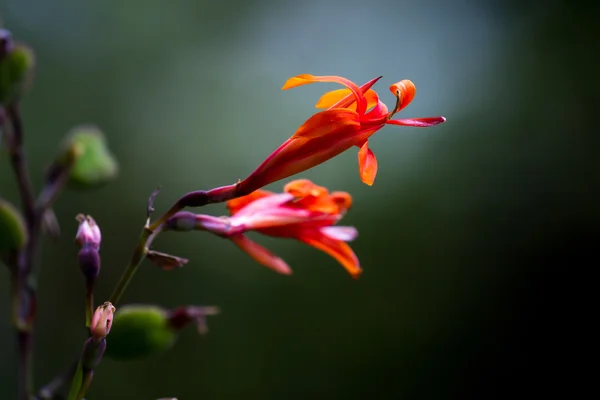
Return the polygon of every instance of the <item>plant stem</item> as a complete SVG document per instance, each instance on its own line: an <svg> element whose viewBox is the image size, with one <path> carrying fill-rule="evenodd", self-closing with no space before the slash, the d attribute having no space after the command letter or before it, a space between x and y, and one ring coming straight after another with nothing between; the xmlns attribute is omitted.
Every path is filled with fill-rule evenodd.
<svg viewBox="0 0 600 400"><path fill-rule="evenodd" d="M151 224L148 222L141 233L136 247L129 263L126 267L109 300L115 306L119 301L148 252L150 246L155 237L162 229L164 223L172 216L186 207L198 207L213 203L223 202L247 194L239 192L237 183L227 186L219 187L206 191L197 191L188 193L180 198L170 209ZM151 198L151 202L155 194L154 192Z"/></svg>
<svg viewBox="0 0 600 400"><path fill-rule="evenodd" d="M14 269L15 279L13 280L16 286L13 291L16 303L14 309L16 323L19 361L18 374L18 399L28 400L32 389L32 336L33 332L32 328L35 310L31 305L35 303L35 292L30 286L28 280L37 241L37 235L39 231L40 219L36 215L35 203L32 185L23 148L23 128L20 114L17 104L12 104L6 107L7 118L11 124L12 130L11 135L7 135L9 146L11 164L15 175L27 227L29 239L27 245L20 252L17 264Z"/></svg>

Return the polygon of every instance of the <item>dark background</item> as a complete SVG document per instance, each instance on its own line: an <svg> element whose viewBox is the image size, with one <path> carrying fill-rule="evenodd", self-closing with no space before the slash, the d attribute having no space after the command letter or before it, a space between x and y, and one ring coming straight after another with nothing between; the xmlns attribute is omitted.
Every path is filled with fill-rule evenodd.
<svg viewBox="0 0 600 400"><path fill-rule="evenodd" d="M314 112L313 104L321 93L336 86L316 85L283 93L279 89L288 77L302 73L342 75L360 83L379 75L385 76L376 88L388 105L394 102L386 86L407 77L415 82L419 92L403 117L447 116L446 124L428 129L386 127L370 141L381 167L373 188L359 182L355 149L302 175L330 189L351 191L356 203L344 222L359 227L361 237L352 244L366 272L354 282L332 258L297 242L256 238L287 260L295 275L279 276L253 262L229 242L201 233L162 235L154 247L192 259L186 268L166 274L145 262L125 296L124 303L153 303L171 307L183 304L217 304L224 313L210 320L211 333L200 339L190 327L170 352L139 362L121 363L106 358L97 370L88 399L154 399L170 395L183 399L257 398L265 399L344 398L458 399L526 396L534 399L561 392L573 395L586 381L576 358L588 352L582 340L593 313L583 318L576 316L595 291L582 289L587 271L597 266L600 212L597 110L600 83L596 58L600 34L598 6L594 2L379 1L151 1L91 2L0 0L1 24L35 49L38 66L33 90L23 103L27 149L37 185L61 138L74 124L94 122L104 130L122 168L118 180L98 190L63 193L55 208L64 230L60 243L43 242L35 360L36 384L41 385L67 366L80 350L83 339L83 283L75 262L76 213L91 213L101 226L103 267L97 291L98 302L108 297L130 255L144 219L146 197L158 185L163 186L156 207L163 211L184 192L227 184L244 177ZM8 272L0 270L5 295L0 297L0 386L3 400L16 397L16 354L9 318ZM0 155L0 195L17 202L16 190L5 152ZM202 210L217 215L226 212L221 204ZM279 191L285 181L270 186Z"/></svg>

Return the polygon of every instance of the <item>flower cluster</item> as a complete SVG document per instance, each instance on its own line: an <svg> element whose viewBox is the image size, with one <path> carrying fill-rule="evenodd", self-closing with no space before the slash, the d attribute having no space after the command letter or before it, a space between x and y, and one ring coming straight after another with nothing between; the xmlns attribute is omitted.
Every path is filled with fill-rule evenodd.
<svg viewBox="0 0 600 400"><path fill-rule="evenodd" d="M247 237L245 232L256 231L267 236L296 239L331 255L356 279L362 272L358 259L347 243L357 237L358 233L354 227L334 226L351 207L351 196L345 192L334 192L330 194L327 189L304 179L296 180L287 184L283 193L272 193L261 188L266 185L294 175L324 162L355 146L359 148L358 155L359 174L362 181L369 185L373 184L379 168L374 153L369 147L369 137L386 125L395 125L415 127L429 127L445 122L445 117L393 119L396 114L407 106L415 97L416 87L410 80L403 80L389 87L396 100L391 112L371 87L382 77L375 78L360 86L349 80L338 76L316 76L305 74L288 79L282 90L317 82L332 82L342 84L345 88L327 92L318 100L316 107L324 110L315 114L299 127L295 134L269 155L255 171L236 185L230 193L221 188L214 192L219 201L227 200L227 193L233 198L226 202L231 216L215 217L183 211L175 213L163 226L163 230L185 231L192 230L204 230L229 239L259 263L283 274L290 274L291 270L287 263Z"/></svg>
<svg viewBox="0 0 600 400"><path fill-rule="evenodd" d="M337 225L353 205L351 194L341 191L331 191L306 179L297 179L285 184L282 193L267 191L264 187L319 165L353 147L358 147L359 178L367 185L373 185L378 169L377 159L368 144L372 135L387 125L429 127L445 122L444 117L394 119L395 115L413 101L417 89L411 81L404 80L389 86L396 102L390 111L372 88L382 77L375 78L360 86L349 80L338 76L316 76L305 74L288 79L283 90L317 82L339 83L344 87L325 93L315 105L319 110L302 124L293 135L270 154L249 176L232 185L191 192L183 196L164 214L151 222L155 191L148 200L147 219L131 258L109 299L99 307L94 308L94 287L101 271L100 247L102 239L100 227L92 216L81 214L77 217L79 224L75 240L79 248L77 262L85 279L85 323L90 332L72 371L41 388L35 398L51 398L70 382L68 399L83 399L90 386L97 366L105 355L120 360L140 358L168 350L176 341L180 330L191 324L197 326L199 333L207 333L207 317L219 314L219 307L190 305L169 309L153 305L116 306L142 262L147 259L167 271L183 267L189 260L153 249L152 244L158 234L165 231L205 231L229 240L258 263L278 273L288 275L293 271L284 260L249 238L248 233L255 232L271 237L295 239L330 255L355 279L363 272L358 258L348 243L359 235L355 227ZM11 275L14 323L18 337L19 371L18 388L20 400L32 398L32 335L36 313L36 271L33 267L37 245L42 232L57 238L61 232L52 207L64 187L87 189L104 184L117 174L118 164L109 150L104 136L98 128L88 125L77 127L65 139L58 154L47 170L42 190L36 199L24 155L23 140L24 132L18 105L31 80L35 58L27 46L14 44L8 31L0 29L0 137L6 145L17 182L23 211L0 198L0 262L7 264ZM184 211L188 207L199 207L211 203L225 203L230 214L218 217Z"/></svg>

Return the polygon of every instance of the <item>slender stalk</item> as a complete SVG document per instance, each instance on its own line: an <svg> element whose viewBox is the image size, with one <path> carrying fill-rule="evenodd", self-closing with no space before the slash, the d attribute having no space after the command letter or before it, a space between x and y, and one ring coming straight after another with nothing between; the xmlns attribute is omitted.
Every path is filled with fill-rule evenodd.
<svg viewBox="0 0 600 400"><path fill-rule="evenodd" d="M225 186L216 188L206 191L197 191L188 193L182 197L164 214L152 223L148 222L142 231L131 259L129 263L126 267L109 300L113 305L117 304L131 281L148 252L150 246L155 237L162 229L163 224L172 216L186 207L198 207L213 203L223 202L245 194L239 192L237 184ZM155 194L154 192L151 198L151 202Z"/></svg>
<svg viewBox="0 0 600 400"><path fill-rule="evenodd" d="M14 318L17 331L17 337L19 361L18 371L18 399L29 400L33 387L32 367L33 341L33 327L35 316L36 290L29 282L34 258L39 240L44 213L51 205L66 182L65 176L69 174L70 168L65 169L62 177L36 202L25 153L23 148L24 134L22 121L19 109L17 104L11 104L5 108L6 118L11 124L11 132L5 135L9 149L11 165L15 175L29 237L26 247L20 251L13 273Z"/></svg>
<svg viewBox="0 0 600 400"><path fill-rule="evenodd" d="M29 274L37 240L37 231L39 231L39 223L36 217L35 203L32 185L23 148L23 128L19 110L17 104L11 104L6 109L6 115L11 124L12 130L11 134L7 135L9 147L11 165L15 175L29 236L29 240L25 248L20 252L17 264L14 269L15 279L15 287L13 291L16 303L14 309L17 332L18 353L19 357L18 376L18 399L28 400L32 389L32 369L31 365L33 348L32 327L34 308L27 305L35 302L35 292L29 289L28 282Z"/></svg>

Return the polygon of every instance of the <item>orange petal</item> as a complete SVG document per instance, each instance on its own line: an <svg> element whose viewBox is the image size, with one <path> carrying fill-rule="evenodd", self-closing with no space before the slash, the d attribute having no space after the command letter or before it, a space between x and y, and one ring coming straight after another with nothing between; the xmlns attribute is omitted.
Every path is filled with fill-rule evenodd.
<svg viewBox="0 0 600 400"><path fill-rule="evenodd" d="M355 111L344 109L332 109L319 112L310 117L296 132L292 137L295 138L301 137L306 138L312 138L336 134L348 128L356 129L360 128L359 116Z"/></svg>
<svg viewBox="0 0 600 400"><path fill-rule="evenodd" d="M354 97L357 104L357 112L362 115L366 110L366 106L367 104L360 88L353 82L345 78L337 76L316 76L308 74L303 74L288 79L282 88L284 90L300 86L317 82L330 82L342 84L350 90Z"/></svg>
<svg viewBox="0 0 600 400"><path fill-rule="evenodd" d="M416 94L416 87L412 81L408 80L403 80L390 86L390 90L397 98L397 103L392 115L399 111L406 107L414 98Z"/></svg>
<svg viewBox="0 0 600 400"><path fill-rule="evenodd" d="M362 272L359 260L348 244L342 241L334 239L324 234L317 230L303 231L298 237L299 240L328 254L337 260L350 274L353 278L357 279Z"/></svg>
<svg viewBox="0 0 600 400"><path fill-rule="evenodd" d="M255 242L249 239L244 235L237 235L230 238L238 247L259 263L281 274L290 275L292 272L286 262Z"/></svg>
<svg viewBox="0 0 600 400"><path fill-rule="evenodd" d="M352 110L356 110L356 103L352 97L351 103L347 106L341 106L337 104L347 97L353 95L349 89L340 89L332 91L323 94L316 104L316 108L323 109L334 107L348 108ZM369 89L364 95L366 99L367 103L366 110L376 106L378 102L378 97L377 93L373 89Z"/></svg>
<svg viewBox="0 0 600 400"><path fill-rule="evenodd" d="M236 214L239 210L243 208L249 204L261 198L273 195L274 193L269 191L263 190L256 190L248 195L233 199L226 202L226 206L228 209L231 215Z"/></svg>
<svg viewBox="0 0 600 400"><path fill-rule="evenodd" d="M312 196L317 197L328 193L327 189L321 186L316 185L311 181L307 179L298 179L288 183L284 187L284 191L293 195L300 198L308 196Z"/></svg>
<svg viewBox="0 0 600 400"><path fill-rule="evenodd" d="M376 158L374 154L368 146L368 141L365 142L358 153L359 171L361 180L366 184L370 186L373 184L376 176L378 167Z"/></svg>
<svg viewBox="0 0 600 400"><path fill-rule="evenodd" d="M338 191L331 193L331 197L338 207L339 207L340 213L344 213L351 208L352 202L352 198L350 194L346 192Z"/></svg>
<svg viewBox="0 0 600 400"><path fill-rule="evenodd" d="M360 130L359 116L356 112L345 109L333 109L317 113L307 120L297 131L293 136L272 152L250 176L238 184L239 192L247 193L260 188L268 184L296 174L318 165L332 158L353 146L356 142L355 134Z"/></svg>

